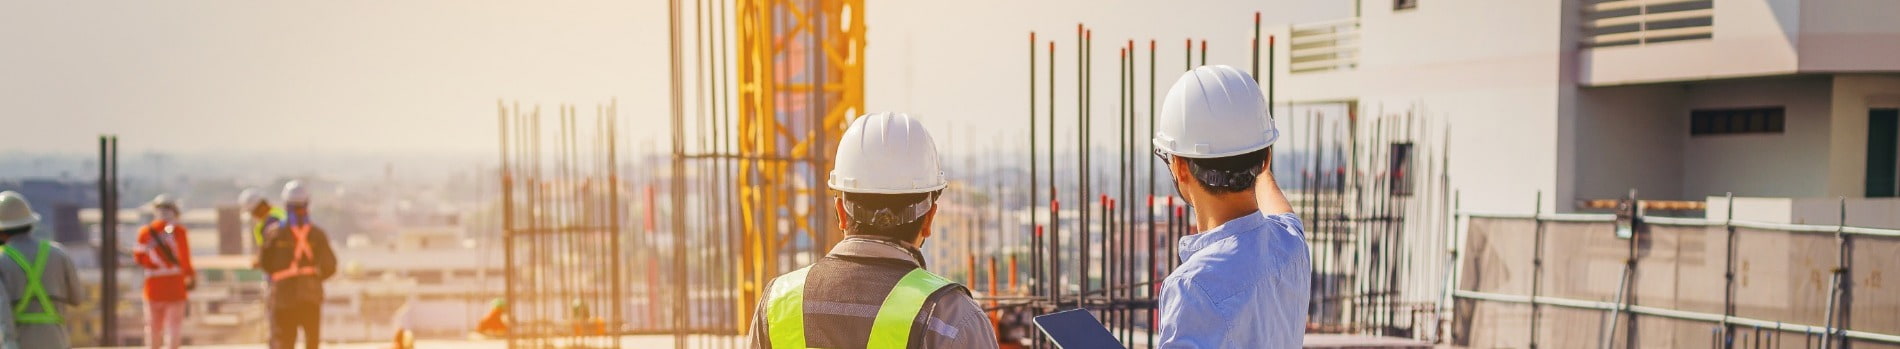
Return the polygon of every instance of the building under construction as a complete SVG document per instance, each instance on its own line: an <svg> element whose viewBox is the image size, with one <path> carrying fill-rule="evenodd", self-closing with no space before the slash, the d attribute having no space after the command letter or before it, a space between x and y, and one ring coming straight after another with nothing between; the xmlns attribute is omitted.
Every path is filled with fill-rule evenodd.
<svg viewBox="0 0 1900 349"><path fill-rule="evenodd" d="M932 270L968 285L996 320L1004 344L1050 347L1026 322L1030 316L1074 308L1091 309L1130 347L1153 347L1156 286L1178 262L1173 241L1198 229L1149 154L1158 91L1178 73L1206 63L1244 66L1261 81L1284 139L1274 147L1272 172L1305 224L1314 267L1307 333L1402 338L1399 346L1522 347L1881 347L1900 346L1900 300L1879 275L1900 266L1885 257L1900 241L1893 206L1900 64L1858 52L1900 52L1900 28L1888 21L1804 21L1770 34L1755 29L1798 12L1802 18L1860 18L1854 13L1900 13L1898 5L1872 2L1766 1L1623 0L1542 2L1361 2L1353 18L1276 26L1234 17L1235 30L1252 30L1252 42L1212 42L1191 38L1097 38L1085 23L1071 33L1025 33L1029 76L980 76L1005 87L1023 81L1026 133L977 135L1028 141L1015 154L950 154L945 165L956 169L934 229L960 237L925 248ZM822 255L842 234L830 220L824 178L839 134L864 107L864 16L876 14L861 1L670 1L671 137L666 167L631 173L614 163L614 134L582 136L571 108L561 108L551 150L533 112L503 106L504 199L509 205L510 277L554 282L510 291L520 346L618 346L597 333L672 334L679 347L737 347L767 282ZM1248 51L1248 62L1209 62L1209 48ZM1094 78L1115 78L1116 91L1098 91ZM1094 111L1095 97L1117 101L1116 108ZM601 333L583 327L592 316L604 319ZM1075 81L1055 81L1055 71L1074 72ZM598 125L613 130L612 105ZM613 262L578 266L575 259Z"/></svg>

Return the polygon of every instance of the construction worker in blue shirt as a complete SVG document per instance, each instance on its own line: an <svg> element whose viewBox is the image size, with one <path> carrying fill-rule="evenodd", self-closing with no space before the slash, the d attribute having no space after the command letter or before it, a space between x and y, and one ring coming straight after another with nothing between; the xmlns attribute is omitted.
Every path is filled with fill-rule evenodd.
<svg viewBox="0 0 1900 349"><path fill-rule="evenodd" d="M0 279L9 298L14 325L11 332L17 334L18 344L24 348L71 348L61 307L78 306L83 291L74 263L57 243L36 239L30 233L41 217L32 211L25 198L17 192L0 192L0 240L0 255Z"/></svg>
<svg viewBox="0 0 1900 349"><path fill-rule="evenodd" d="M1261 92L1251 76L1230 66L1204 66L1188 72L1171 87L1157 121L1153 144L1156 156L1166 163L1177 190L1195 210L1194 226L1202 229L1178 240L1181 264L1164 280L1158 300L1160 347L1169 348L1301 348L1310 293L1310 260L1302 223L1270 174L1271 146L1279 137Z"/></svg>
<svg viewBox="0 0 1900 349"><path fill-rule="evenodd" d="M935 201L947 184L932 139L919 121L902 114L879 113L858 117L842 136L827 186L841 194L833 201L846 238L812 265L781 276L771 282L756 311L748 340L753 348L997 348L993 325L964 287L926 270L919 248L931 234L930 224L937 212Z"/></svg>

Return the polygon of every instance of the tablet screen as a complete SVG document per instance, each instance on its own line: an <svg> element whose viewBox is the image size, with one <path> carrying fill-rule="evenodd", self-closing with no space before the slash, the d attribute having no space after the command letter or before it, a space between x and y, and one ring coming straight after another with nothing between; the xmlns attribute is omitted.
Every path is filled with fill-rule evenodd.
<svg viewBox="0 0 1900 349"><path fill-rule="evenodd" d="M1065 311L1035 317L1034 322L1043 333L1051 338L1059 348L1072 349L1124 348L1089 311L1082 309L1073 309Z"/></svg>

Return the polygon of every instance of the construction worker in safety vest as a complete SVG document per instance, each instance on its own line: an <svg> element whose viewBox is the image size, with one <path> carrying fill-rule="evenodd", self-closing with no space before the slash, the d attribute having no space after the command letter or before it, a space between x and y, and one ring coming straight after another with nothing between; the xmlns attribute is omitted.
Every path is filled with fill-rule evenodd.
<svg viewBox="0 0 1900 349"><path fill-rule="evenodd" d="M753 348L997 348L993 325L965 287L928 271L919 248L932 234L930 226L937 211L935 201L947 184L933 140L920 122L904 114L882 113L857 117L841 138L827 186L840 193L833 202L846 237L812 265L778 277L771 283L757 308L749 336Z"/></svg>
<svg viewBox="0 0 1900 349"><path fill-rule="evenodd" d="M266 235L266 242L257 263L270 279L269 310L271 318L271 348L293 348L300 330L304 337L305 348L318 348L320 340L321 307L325 297L322 283L336 272L336 261L326 233L310 220L308 208L310 197L307 189L298 181L290 181L284 187L283 200L289 214L279 228Z"/></svg>
<svg viewBox="0 0 1900 349"><path fill-rule="evenodd" d="M180 211L178 202L169 196L161 194L154 198L148 206L154 215L153 221L138 231L137 243L134 247L134 259L144 270L143 294L146 305L146 342L150 348L170 347L177 348L182 345L181 328L186 310L188 294L195 284L196 271L193 267L187 229L179 221Z"/></svg>
<svg viewBox="0 0 1900 349"><path fill-rule="evenodd" d="M14 192L0 192L0 237L5 239L0 249L5 258L0 258L0 279L11 302L14 333L18 334L18 343L20 348L71 348L61 307L77 306L82 298L82 287L74 263L57 243L37 239L29 235L41 217L32 211L24 197Z"/></svg>
<svg viewBox="0 0 1900 349"><path fill-rule="evenodd" d="M242 190L239 196L239 208L245 211L248 222L248 230L253 240L254 251L261 250L267 234L274 230L285 218L285 212L281 208L272 206L261 192L252 188Z"/></svg>
<svg viewBox="0 0 1900 349"><path fill-rule="evenodd" d="M1203 66L1186 73L1170 88L1157 119L1153 147L1156 156L1166 164L1176 189L1195 211L1192 226L1200 230L1178 239L1180 265L1164 279L1157 301L1159 310L1157 325L1161 348L1297 348L1303 345L1312 268L1303 225L1269 171L1272 158L1269 148L1280 137L1260 88L1250 75L1230 66Z"/></svg>
<svg viewBox="0 0 1900 349"><path fill-rule="evenodd" d="M248 230L253 239L252 254L261 253L267 235L277 229L285 217L285 212L279 207L272 206L268 201L265 194L254 188L246 188L240 192L238 200L240 210L246 211L246 215ZM268 320L270 307L266 307L266 316ZM270 334L268 330L266 336L269 343ZM261 266L253 265L253 268L261 269ZM269 284L269 278L265 278L266 283Z"/></svg>

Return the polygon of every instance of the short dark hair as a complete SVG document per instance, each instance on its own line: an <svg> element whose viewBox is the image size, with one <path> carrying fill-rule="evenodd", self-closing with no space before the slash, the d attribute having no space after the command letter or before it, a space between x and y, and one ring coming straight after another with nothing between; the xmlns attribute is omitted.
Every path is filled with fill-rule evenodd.
<svg viewBox="0 0 1900 349"><path fill-rule="evenodd" d="M1268 148L1258 150L1238 155L1215 158L1185 158L1191 173L1198 181L1203 189L1215 194L1237 193L1252 189L1264 167L1264 163L1268 155Z"/></svg>
<svg viewBox="0 0 1900 349"><path fill-rule="evenodd" d="M26 226L17 227L9 229L4 230L0 230L0 236L12 236L30 233L33 229L33 225L24 225Z"/></svg>
<svg viewBox="0 0 1900 349"><path fill-rule="evenodd" d="M907 207L925 200L935 200L940 191L935 192L910 194L885 194L843 193L840 197L849 205L856 205L865 209L894 209ZM877 227L858 224L852 217L840 217L845 223L846 229L846 235L870 235L897 239L903 241L915 241L923 230L925 220L920 218L906 223L891 226Z"/></svg>

